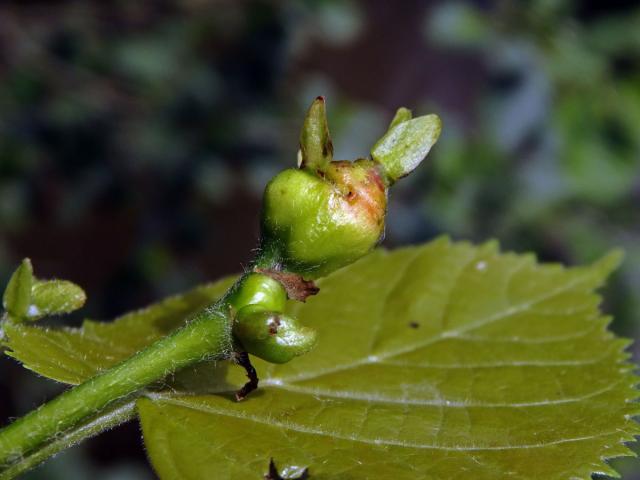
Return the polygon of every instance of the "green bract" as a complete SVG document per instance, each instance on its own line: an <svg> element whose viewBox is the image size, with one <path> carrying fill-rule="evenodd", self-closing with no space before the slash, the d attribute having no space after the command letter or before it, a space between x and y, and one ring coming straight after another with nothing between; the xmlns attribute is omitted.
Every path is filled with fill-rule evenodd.
<svg viewBox="0 0 640 480"><path fill-rule="evenodd" d="M412 172L423 160L437 140L441 132L442 125L438 115L428 115L411 119L411 111L401 107L397 112L387 132L374 146L371 151L372 158L384 166L389 182L392 183Z"/></svg>
<svg viewBox="0 0 640 480"><path fill-rule="evenodd" d="M384 233L384 220L386 211L388 186L411 171L420 163L436 140L440 132L440 122L437 116L432 115L411 119L411 112L403 107L397 111L388 131L372 150L372 159L359 159L355 161L332 161L333 148L327 124L324 99L318 96L308 111L300 138L300 157L299 168L286 170L278 175L266 186L263 204L262 229L262 255L280 268L312 278L322 277L364 256L379 242Z"/></svg>
<svg viewBox="0 0 640 480"><path fill-rule="evenodd" d="M31 291L33 280L33 269L30 260L26 257L11 277L3 295L3 306L13 320L20 320L26 317L28 311L31 298Z"/></svg>

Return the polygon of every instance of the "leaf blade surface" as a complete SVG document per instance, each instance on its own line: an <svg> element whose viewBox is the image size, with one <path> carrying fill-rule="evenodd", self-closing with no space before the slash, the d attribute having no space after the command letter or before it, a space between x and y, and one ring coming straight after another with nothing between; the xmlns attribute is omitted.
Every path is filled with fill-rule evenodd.
<svg viewBox="0 0 640 480"><path fill-rule="evenodd" d="M380 251L320 282L321 294L304 304L291 304L291 313L319 331L318 349L286 365L257 364L262 380L260 393L236 404L225 390L212 385L209 394L156 393L138 403L148 455L162 478L203 479L215 471L219 478L251 478L265 472L270 458L295 470L309 465L312 478L360 479L503 478L590 478L592 472L615 473L602 459L630 454L624 443L640 432L631 416L637 414L635 378L624 351L629 342L614 337L606 328L608 320L599 313L600 298L594 292L620 261L615 253L588 267L566 269L557 265L538 265L533 257L500 253L492 242L479 247L441 239L427 245L388 252ZM229 369L226 381L230 386L242 382L239 370Z"/></svg>

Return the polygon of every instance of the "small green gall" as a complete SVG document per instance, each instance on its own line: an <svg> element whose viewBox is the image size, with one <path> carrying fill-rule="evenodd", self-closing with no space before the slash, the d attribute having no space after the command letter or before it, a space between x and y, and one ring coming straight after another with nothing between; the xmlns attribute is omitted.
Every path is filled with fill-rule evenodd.
<svg viewBox="0 0 640 480"><path fill-rule="evenodd" d="M355 261L372 250L383 239L388 187L401 177L413 170L422 160L436 140L440 130L440 123L435 115L411 119L411 112L404 108L399 109L384 137L374 146L371 159L360 159L353 161L334 161L332 144L326 119L325 100L319 96L311 106L306 116L301 135L298 168L285 170L272 179L265 189L261 229L261 257L269 260L271 268L280 268L312 279L324 276Z"/></svg>
<svg viewBox="0 0 640 480"><path fill-rule="evenodd" d="M30 259L25 258L11 276L3 295L3 307L6 311L11 319L15 321L22 321L27 315L31 299L31 293L33 281L33 268Z"/></svg>
<svg viewBox="0 0 640 480"><path fill-rule="evenodd" d="M276 176L268 185L265 191L262 230L263 249L269 250L285 270L301 274L309 278L321 277L356 260L370 251L380 240L384 231L384 217L386 209L386 197L385 186L372 161L363 160L355 162L331 162L323 178L305 170L289 169Z"/></svg>
<svg viewBox="0 0 640 480"><path fill-rule="evenodd" d="M244 276L227 300L228 304L237 311L249 305L258 306L263 310L278 311L284 310L287 298L287 294L285 289L280 282L264 274L258 273L249 273Z"/></svg>
<svg viewBox="0 0 640 480"><path fill-rule="evenodd" d="M271 363L285 363L300 355L307 353L316 344L316 334L315 330L300 325L296 319L286 314L262 310L255 306L248 306L239 311L233 324L233 333L247 352Z"/></svg>
<svg viewBox="0 0 640 480"><path fill-rule="evenodd" d="M77 285L69 281L63 280L38 280L33 283L31 293L31 302L27 314L27 320L36 320L49 315L58 315L70 313L82 307L85 303L87 298L83 289Z"/></svg>

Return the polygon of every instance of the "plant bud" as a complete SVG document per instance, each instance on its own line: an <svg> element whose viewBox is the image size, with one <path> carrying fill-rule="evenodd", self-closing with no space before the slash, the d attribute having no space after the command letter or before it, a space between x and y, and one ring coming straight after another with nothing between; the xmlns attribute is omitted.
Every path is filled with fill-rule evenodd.
<svg viewBox="0 0 640 480"><path fill-rule="evenodd" d="M12 320L16 321L20 321L26 317L31 299L31 292L33 281L33 270L31 262L28 258L25 258L11 276L3 295L3 307L8 313Z"/></svg>
<svg viewBox="0 0 640 480"><path fill-rule="evenodd" d="M285 270L311 278L321 277L358 259L368 253L383 238L388 186L415 168L433 145L440 131L439 119L434 115L412 119L410 110L399 109L386 134L374 147L371 159L361 159L354 161L332 161L333 149L327 124L324 99L318 96L308 111L300 138L299 168L286 170L275 177L266 187L263 202L261 256Z"/></svg>
<svg viewBox="0 0 640 480"><path fill-rule="evenodd" d="M5 290L3 300L3 306L13 321L19 322L26 321L34 321L49 315L56 315L70 313L82 307L86 300L86 295L82 288L72 282L63 280L40 280L34 277L32 264L28 258L23 260L12 276Z"/></svg>
<svg viewBox="0 0 640 480"><path fill-rule="evenodd" d="M295 318L285 314L262 310L255 306L249 306L240 310L237 315L233 327L233 333L247 352L271 363L285 363L300 355L307 353L316 343L316 333L313 329L299 325Z"/></svg>

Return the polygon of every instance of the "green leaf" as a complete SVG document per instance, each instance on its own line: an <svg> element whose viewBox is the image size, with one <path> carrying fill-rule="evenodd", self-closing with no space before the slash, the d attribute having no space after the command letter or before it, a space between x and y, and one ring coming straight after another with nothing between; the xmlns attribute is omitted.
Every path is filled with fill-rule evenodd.
<svg viewBox="0 0 640 480"><path fill-rule="evenodd" d="M371 151L372 158L383 165L389 178L393 182L407 175L421 163L437 140L440 134L442 125L438 116L433 114L419 117L409 120L411 113L408 109L400 109L396 114L387 133L375 144Z"/></svg>
<svg viewBox="0 0 640 480"><path fill-rule="evenodd" d="M32 265L29 259L26 257L12 275L4 292L3 299L3 307L15 321L20 321L27 316L28 311L31 298L31 288L33 280L33 270Z"/></svg>
<svg viewBox="0 0 640 480"><path fill-rule="evenodd" d="M77 285L69 281L63 280L35 280L31 288L31 304L27 313L27 320L37 320L46 316L70 313L82 307L86 300L86 295L83 289Z"/></svg>
<svg viewBox="0 0 640 480"><path fill-rule="evenodd" d="M236 404L226 395L183 395L176 393L158 393L138 402L147 451L161 478L207 479L216 471L216 478L257 478L266 471L269 457L290 468L309 466L312 478L361 479L473 478L478 479L512 478L540 479L589 478L592 472L615 474L602 459L630 454L622 443L640 432L631 416L637 413L635 382L624 348L629 342L616 338L605 329L609 320L598 313L599 297L593 293L620 260L616 252L590 267L566 269L557 265L537 265L533 257L499 253L494 244L475 247L442 239L428 245L391 252L380 251L320 282L321 293L304 304L294 304L290 312L319 332L317 349L285 366L257 364L262 380L260 393ZM237 369L228 369L228 383L238 382Z"/></svg>
<svg viewBox="0 0 640 480"><path fill-rule="evenodd" d="M64 383L77 384L129 357L141 349L164 336L182 324L195 312L219 298L233 282L234 278L227 278L215 283L198 287L184 294L168 298L150 307L129 313L109 323L86 320L81 328L75 329L70 328L60 329L19 324L8 324L3 327L6 335L5 346L9 348L6 353L20 361L28 368L42 375Z"/></svg>
<svg viewBox="0 0 640 480"><path fill-rule="evenodd" d="M499 253L494 242L479 247L440 239L424 246L377 252L319 282L321 293L304 304L291 302L287 312L318 331L317 349L283 366L254 361L261 378L261 388L241 403L233 402L233 393L245 380L241 369L202 364L174 378L170 389L148 393L137 403L147 450L157 472L162 479L261 478L273 456L280 470L293 476L308 465L312 479L383 479L472 478L476 480L503 478L538 479L590 478L592 472L615 475L604 459L631 454L622 442L632 441L640 430L632 418L638 411L633 369L624 350L628 341L617 338L606 329L609 319L599 314L600 297L594 292L621 260L617 252L588 267L566 269L559 265L537 264L533 256ZM98 346L128 341L125 332L153 332L153 339L180 323L179 315L191 310L174 308L164 329L158 327L158 316L146 315L91 333L91 341ZM72 363L60 358L59 367L78 373L75 356ZM41 373L42 364L32 365L33 356L13 354ZM27 337L43 329L21 325L16 327ZM13 332L8 343L14 348Z"/></svg>

